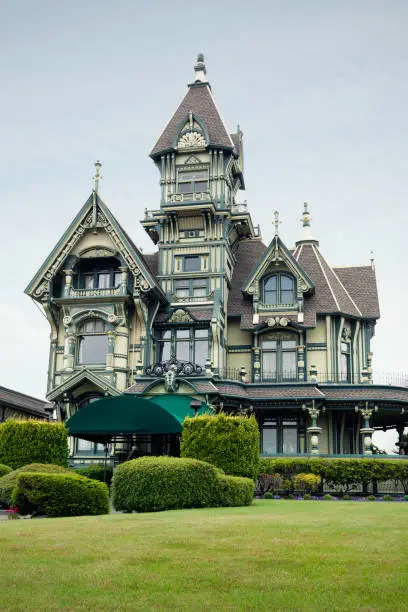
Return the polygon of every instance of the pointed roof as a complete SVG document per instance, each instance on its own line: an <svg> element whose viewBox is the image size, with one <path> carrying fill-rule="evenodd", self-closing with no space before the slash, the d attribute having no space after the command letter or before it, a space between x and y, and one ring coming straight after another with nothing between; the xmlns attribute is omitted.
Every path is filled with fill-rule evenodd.
<svg viewBox="0 0 408 612"><path fill-rule="evenodd" d="M298 262L287 248L279 236L276 234L249 276L245 281L242 287L242 292L247 293L250 286L254 281L262 276L271 262L278 261L283 263L292 273L301 278L305 287L304 291L313 289L314 285L303 267Z"/></svg>
<svg viewBox="0 0 408 612"><path fill-rule="evenodd" d="M24 291L33 298L39 300L43 294L48 292L49 283L61 268L75 245L82 237L88 229L93 227L104 228L110 237L134 276L136 284L140 287L142 292L153 290L164 303L166 298L158 282L145 261L142 254L119 223L110 210L97 193L94 190L33 278Z"/></svg>
<svg viewBox="0 0 408 612"><path fill-rule="evenodd" d="M174 114L166 126L150 154L153 158L158 155L174 148L174 142L178 134L191 113L199 120L208 135L209 145L215 147L225 148L230 150L234 149L234 143L221 118L220 114L213 98L210 85L208 81L204 80L206 72L203 61L204 57L199 55L197 64L195 67L197 79L194 83L188 85L188 91Z"/></svg>

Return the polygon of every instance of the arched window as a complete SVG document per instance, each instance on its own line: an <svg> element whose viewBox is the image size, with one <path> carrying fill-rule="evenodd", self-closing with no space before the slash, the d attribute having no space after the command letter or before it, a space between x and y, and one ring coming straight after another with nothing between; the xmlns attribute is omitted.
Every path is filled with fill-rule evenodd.
<svg viewBox="0 0 408 612"><path fill-rule="evenodd" d="M297 341L293 334L276 332L276 333L264 335L261 340L262 364L262 381L283 382L296 380L297 376Z"/></svg>
<svg viewBox="0 0 408 612"><path fill-rule="evenodd" d="M79 364L105 364L108 346L108 338L106 332L106 323L101 319L88 319L79 327L79 331L77 353L77 360Z"/></svg>
<svg viewBox="0 0 408 612"><path fill-rule="evenodd" d="M291 276L282 273L278 273L269 277L264 281L263 288L263 303L269 305L292 305L295 301L295 279Z"/></svg>

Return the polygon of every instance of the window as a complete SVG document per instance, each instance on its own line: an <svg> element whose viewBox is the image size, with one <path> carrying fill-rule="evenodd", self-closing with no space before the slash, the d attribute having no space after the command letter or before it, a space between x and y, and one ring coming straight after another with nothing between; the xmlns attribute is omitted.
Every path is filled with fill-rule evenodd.
<svg viewBox="0 0 408 612"><path fill-rule="evenodd" d="M279 273L269 277L264 281L263 290L263 303L269 305L292 305L295 301L295 279L288 275Z"/></svg>
<svg viewBox="0 0 408 612"><path fill-rule="evenodd" d="M268 334L262 338L261 342L262 358L262 381L282 382L296 380L297 376L297 343L295 339L289 339L291 334L287 334L287 337L277 334Z"/></svg>
<svg viewBox="0 0 408 612"><path fill-rule="evenodd" d="M340 382L348 382L350 379L350 344L346 342L341 342L341 357L340 378Z"/></svg>
<svg viewBox="0 0 408 612"><path fill-rule="evenodd" d="M101 259L81 260L78 265L75 281L75 288L80 289L107 289L121 286L121 273L118 269L119 265L119 261L114 258L99 258Z"/></svg>
<svg viewBox="0 0 408 612"><path fill-rule="evenodd" d="M100 364L105 363L108 346L107 342L106 325L104 321L100 319L89 319L83 323L79 329L78 350L78 364Z"/></svg>
<svg viewBox="0 0 408 612"><path fill-rule="evenodd" d="M103 444L95 443L85 439L77 438L76 443L76 449L77 453L91 454L95 454L104 452L104 448ZM78 409L82 409L85 406L98 400L101 399L101 396L96 396L92 397L89 397L81 402Z"/></svg>
<svg viewBox="0 0 408 612"><path fill-rule="evenodd" d="M262 424L262 437L261 441L262 445L261 452L265 454L292 454L298 452L298 418L289 416L282 416L278 417L265 417Z"/></svg>
<svg viewBox="0 0 408 612"><path fill-rule="evenodd" d="M200 256L194 256L185 256L183 259L183 271L187 272L200 271L201 267L201 260Z"/></svg>
<svg viewBox="0 0 408 612"><path fill-rule="evenodd" d="M199 192L206 191L208 187L208 170L186 171L178 170L178 193L186 194L191 193L195 193Z"/></svg>
<svg viewBox="0 0 408 612"><path fill-rule="evenodd" d="M168 361L173 353L178 360L191 362L204 367L209 354L209 328L186 328L175 328L163 331L158 339L157 346L158 362Z"/></svg>
<svg viewBox="0 0 408 612"><path fill-rule="evenodd" d="M204 297L208 295L208 279L206 278L198 279L180 279L174 281L174 292L175 296L180 298L185 297Z"/></svg>

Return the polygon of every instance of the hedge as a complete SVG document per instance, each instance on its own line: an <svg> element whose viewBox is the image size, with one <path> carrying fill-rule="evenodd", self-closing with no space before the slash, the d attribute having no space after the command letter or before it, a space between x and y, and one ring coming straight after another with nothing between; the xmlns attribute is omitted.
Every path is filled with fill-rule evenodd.
<svg viewBox="0 0 408 612"><path fill-rule="evenodd" d="M17 483L12 496L12 504L18 508L21 514L44 514L50 517L56 517L109 514L109 491L106 484L81 476L73 474L53 474L27 473L21 472L18 476Z"/></svg>
<svg viewBox="0 0 408 612"><path fill-rule="evenodd" d="M339 458L261 458L259 468L260 482L263 474L279 474L286 479L293 479L298 473L311 473L320 476L324 483L336 490L344 492L358 486L366 487L371 481L383 481L392 480L402 487L407 494L408 490L408 461L387 459Z"/></svg>
<svg viewBox="0 0 408 612"><path fill-rule="evenodd" d="M10 506L13 490L16 485L19 474L23 472L60 473L72 473L72 471L61 466L50 464L40 464L36 463L34 464L30 464L13 471L6 475L0 478L0 505Z"/></svg>
<svg viewBox="0 0 408 612"><path fill-rule="evenodd" d="M87 467L81 468L75 468L74 474L83 476L106 483L109 486L112 480L113 470L111 466L106 466L106 471L103 464L96 464Z"/></svg>
<svg viewBox="0 0 408 612"><path fill-rule="evenodd" d="M219 496L219 505L228 507L237 506L246 506L252 503L254 496L254 481L248 478L231 476L230 475L218 474Z"/></svg>
<svg viewBox="0 0 408 612"><path fill-rule="evenodd" d="M9 419L0 425L0 462L10 466L14 469L33 463L54 464L66 467L68 463L68 453L67 430L64 424L32 420L17 420Z"/></svg>
<svg viewBox="0 0 408 612"><path fill-rule="evenodd" d="M3 464L0 464L0 478L5 475L11 472L12 472L12 468Z"/></svg>
<svg viewBox="0 0 408 612"><path fill-rule="evenodd" d="M222 413L217 415L204 415L184 419L180 453L182 457L194 458L210 463L223 470L226 474L247 477L255 479L258 473L259 457L259 430L255 417L228 416Z"/></svg>

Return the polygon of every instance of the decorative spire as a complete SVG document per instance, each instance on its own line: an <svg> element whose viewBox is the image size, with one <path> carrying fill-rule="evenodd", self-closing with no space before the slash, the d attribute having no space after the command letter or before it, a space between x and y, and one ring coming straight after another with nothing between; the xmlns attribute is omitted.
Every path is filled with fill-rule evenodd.
<svg viewBox="0 0 408 612"><path fill-rule="evenodd" d="M281 223L281 221L279 221L279 211L274 211L274 219L275 233L275 237L278 237L279 235L279 226Z"/></svg>
<svg viewBox="0 0 408 612"><path fill-rule="evenodd" d="M301 219L302 225L302 231L300 239L296 244L300 242L309 242L311 241L317 243L317 241L313 237L311 233L311 224L312 216L308 209L308 204L304 201L304 208Z"/></svg>
<svg viewBox="0 0 408 612"><path fill-rule="evenodd" d="M99 181L103 178L100 174L100 169L102 165L100 161L98 159L94 164L96 169L95 174L95 176L93 176L94 186L93 191L98 194L99 188Z"/></svg>
<svg viewBox="0 0 408 612"><path fill-rule="evenodd" d="M375 262L374 251L371 250L369 255L370 259L371 268L374 270L375 270Z"/></svg>
<svg viewBox="0 0 408 612"><path fill-rule="evenodd" d="M195 82L199 81L201 82L205 82L207 81L206 76L206 67L204 61L204 55L200 52L197 57L197 62L195 66L194 65L195 75Z"/></svg>

